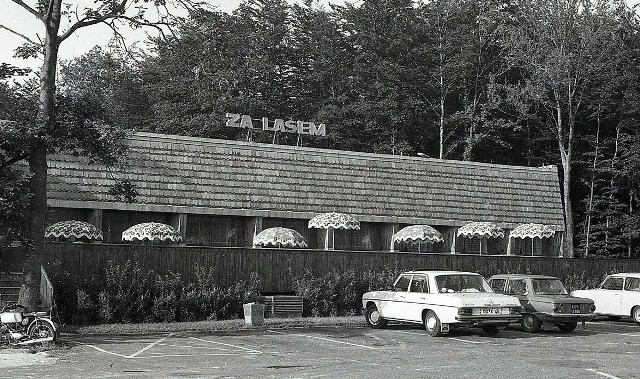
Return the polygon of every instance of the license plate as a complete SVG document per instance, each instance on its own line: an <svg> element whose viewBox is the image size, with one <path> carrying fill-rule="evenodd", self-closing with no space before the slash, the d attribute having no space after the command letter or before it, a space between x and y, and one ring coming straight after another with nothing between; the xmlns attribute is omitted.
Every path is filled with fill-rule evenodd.
<svg viewBox="0 0 640 379"><path fill-rule="evenodd" d="M483 308L479 310L479 314L482 315L500 315L502 314L502 310L499 308Z"/></svg>
<svg viewBox="0 0 640 379"><path fill-rule="evenodd" d="M578 304L571 304L571 309L572 313L577 314L581 313L580 309L580 305Z"/></svg>

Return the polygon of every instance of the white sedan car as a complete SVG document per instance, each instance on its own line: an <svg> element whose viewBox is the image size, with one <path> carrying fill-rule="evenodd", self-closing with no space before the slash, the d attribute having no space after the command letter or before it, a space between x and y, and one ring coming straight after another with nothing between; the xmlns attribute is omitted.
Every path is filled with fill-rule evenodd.
<svg viewBox="0 0 640 379"><path fill-rule="evenodd" d="M640 324L640 273L620 273L607 276L599 288L588 290L577 290L572 292L571 295L591 299L594 301L596 309L594 314L606 316L612 319L619 319L622 317L631 317L636 323Z"/></svg>
<svg viewBox="0 0 640 379"><path fill-rule="evenodd" d="M362 296L366 322L372 327L379 328L386 326L388 320L424 324L428 335L439 336L458 326L480 326L487 335L496 335L500 327L504 327L510 323L519 322L521 308L519 299L512 296L494 293L484 278L476 273L453 271L409 271L401 274L396 280L392 290L367 292Z"/></svg>

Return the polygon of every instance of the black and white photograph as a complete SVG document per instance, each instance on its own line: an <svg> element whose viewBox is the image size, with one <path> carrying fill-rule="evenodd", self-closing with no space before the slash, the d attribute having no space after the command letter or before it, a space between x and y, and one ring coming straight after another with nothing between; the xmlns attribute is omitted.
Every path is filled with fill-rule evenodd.
<svg viewBox="0 0 640 379"><path fill-rule="evenodd" d="M0 378L292 378L523 378L640 379L640 0L0 0Z"/></svg>

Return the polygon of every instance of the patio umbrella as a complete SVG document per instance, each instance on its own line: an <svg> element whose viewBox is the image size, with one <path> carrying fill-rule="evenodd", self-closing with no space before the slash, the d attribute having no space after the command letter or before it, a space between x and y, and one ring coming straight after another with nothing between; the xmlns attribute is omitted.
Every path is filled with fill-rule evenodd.
<svg viewBox="0 0 640 379"><path fill-rule="evenodd" d="M102 231L90 223L74 220L70 220L66 221L61 221L51 225L45 229L45 238L64 238L73 241L79 239L85 239L89 241L99 241L103 240L103 235Z"/></svg>
<svg viewBox="0 0 640 379"><path fill-rule="evenodd" d="M308 228L319 228L326 229L330 228L339 229L353 229L360 230L360 223L352 216L347 214L335 212L330 212L318 215L312 218L308 223Z"/></svg>
<svg viewBox="0 0 640 379"><path fill-rule="evenodd" d="M335 212L326 213L320 214L312 218L308 223L308 227L311 228L327 229L325 241L325 250L329 250L329 233L333 238L334 229L351 229L360 230L360 223L352 216L347 214Z"/></svg>
<svg viewBox="0 0 640 379"><path fill-rule="evenodd" d="M489 222L471 222L464 225L458 229L457 234L458 237L461 236L469 238L480 237L480 255L482 252L482 241L486 238L504 238L504 230L496 225L495 223Z"/></svg>
<svg viewBox="0 0 640 379"><path fill-rule="evenodd" d="M253 242L254 246L258 246L293 247L305 248L308 246L303 236L295 230L289 228L279 227L272 227L262 231L255 236Z"/></svg>
<svg viewBox="0 0 640 379"><path fill-rule="evenodd" d="M135 225L129 228L122 233L122 241L158 241L162 242L166 241L177 242L181 241L182 237L179 231L171 226L166 224L153 222L143 223Z"/></svg>
<svg viewBox="0 0 640 379"><path fill-rule="evenodd" d="M521 224L512 230L509 236L507 251L507 255L509 255L511 250L511 239L514 238L521 238L519 239L532 238L532 256L533 254L533 244L534 238L549 238L555 236L555 231L548 225L539 224L535 223L529 223L525 224Z"/></svg>
<svg viewBox="0 0 640 379"><path fill-rule="evenodd" d="M414 225L410 226L407 226L395 233L392 239L395 242L408 242L418 244L418 252L420 252L420 247L422 242L433 243L444 241L442 234L434 228L428 225Z"/></svg>

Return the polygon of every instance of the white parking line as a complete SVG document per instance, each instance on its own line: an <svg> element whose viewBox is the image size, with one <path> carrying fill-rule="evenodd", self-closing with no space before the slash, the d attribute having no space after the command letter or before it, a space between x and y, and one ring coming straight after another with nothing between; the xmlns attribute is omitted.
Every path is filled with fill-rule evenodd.
<svg viewBox="0 0 640 379"><path fill-rule="evenodd" d="M335 343L348 345L368 349L373 350L377 350L376 348L369 346L358 344L332 339L320 336L301 334L291 334L277 331L273 330L267 330L272 333L285 335L292 336L303 337L312 339L316 339Z"/></svg>
<svg viewBox="0 0 640 379"><path fill-rule="evenodd" d="M117 356L124 358L128 358L127 356L120 354L112 352L105 350L93 345L81 343L81 345L89 347L101 352Z"/></svg>
<svg viewBox="0 0 640 379"><path fill-rule="evenodd" d="M150 344L131 355L126 358L133 358L146 351L152 348L158 344L164 341L173 335L174 335L174 333L170 333L170 334Z"/></svg>
<svg viewBox="0 0 640 379"><path fill-rule="evenodd" d="M614 379L622 379L616 376L601 372L597 371L594 369L587 369L585 370L602 376L603 376L607 378Z"/></svg>
<svg viewBox="0 0 640 379"><path fill-rule="evenodd" d="M224 343L208 340L203 339L195 337L189 337L189 338L200 341L215 344L232 347L239 349L245 350L255 354L262 354L262 352L254 349L247 348L240 346Z"/></svg>

